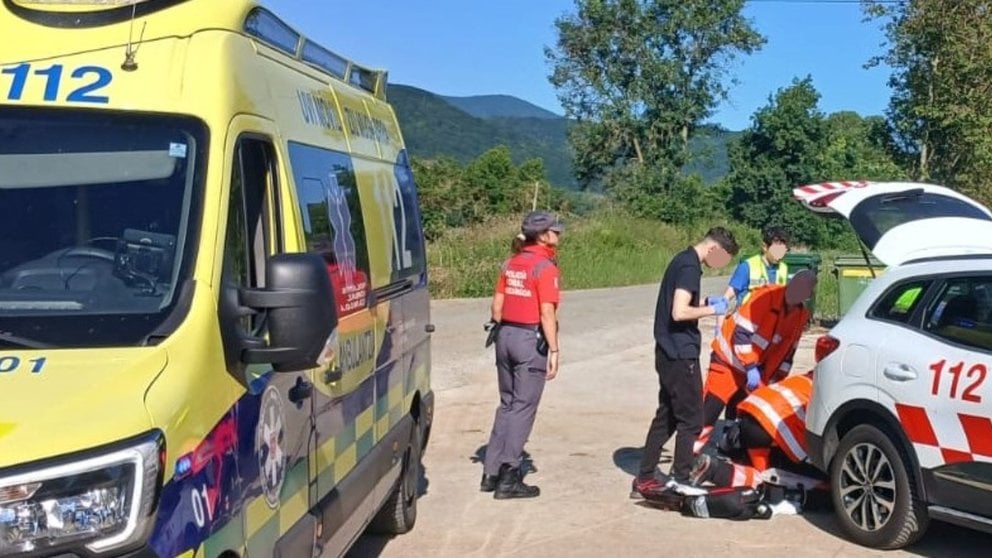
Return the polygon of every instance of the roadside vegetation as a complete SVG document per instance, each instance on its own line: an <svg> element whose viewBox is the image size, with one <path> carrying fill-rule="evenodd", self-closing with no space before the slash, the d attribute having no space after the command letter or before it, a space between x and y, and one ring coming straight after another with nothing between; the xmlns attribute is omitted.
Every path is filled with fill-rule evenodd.
<svg viewBox="0 0 992 558"><path fill-rule="evenodd" d="M678 227L653 220L633 217L622 211L605 208L584 216L575 216L567 222L567 229L560 252L560 263L563 273L563 289L605 288L654 283L659 281L668 262L674 254L698 240L705 231L705 227ZM453 229L428 244L431 294L436 298L490 297L500 267L508 256L510 241L519 229L519 218L501 217L473 226ZM823 261L820 267L816 306L816 316L826 321L838 317L837 278L832 272L836 251L819 254ZM729 224L742 247L741 258L759 252L760 234L756 228ZM707 275L729 274L729 268L724 270L704 270Z"/></svg>

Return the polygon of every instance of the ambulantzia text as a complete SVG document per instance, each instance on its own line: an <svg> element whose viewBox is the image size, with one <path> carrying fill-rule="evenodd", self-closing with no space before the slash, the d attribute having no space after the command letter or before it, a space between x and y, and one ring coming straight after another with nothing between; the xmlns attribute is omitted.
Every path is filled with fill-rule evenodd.
<svg viewBox="0 0 992 558"><path fill-rule="evenodd" d="M340 359L340 365L343 371L347 371L352 370L369 361L374 357L375 345L375 338L374 333L370 330L355 336L344 337L341 341L340 346L341 350Z"/></svg>

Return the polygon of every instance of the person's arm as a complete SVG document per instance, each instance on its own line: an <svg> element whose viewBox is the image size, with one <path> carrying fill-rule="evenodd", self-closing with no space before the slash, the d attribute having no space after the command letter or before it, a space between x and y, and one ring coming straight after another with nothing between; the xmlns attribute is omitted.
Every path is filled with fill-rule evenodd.
<svg viewBox="0 0 992 558"><path fill-rule="evenodd" d="M542 302L540 306L541 322L542 330L548 342L548 356L546 378L548 380L552 380L557 376L559 369L559 364L560 348L558 334L557 313L556 304L546 302Z"/></svg>
<svg viewBox="0 0 992 558"><path fill-rule="evenodd" d="M795 354L797 349L798 341L792 348L789 353L773 374L770 383L778 382L788 377L792 368Z"/></svg>
<svg viewBox="0 0 992 558"><path fill-rule="evenodd" d="M795 355L802 338L802 334L805 324L807 324L809 319L809 312L803 308L799 309L800 315L799 324L801 324L796 331L786 332L788 335L783 336L790 342L790 350L777 369L772 374L772 382L777 382L782 380L789 376L794 362Z"/></svg>
<svg viewBox="0 0 992 558"><path fill-rule="evenodd" d="M549 349L549 354L559 352L558 326L556 305L552 303L542 302L540 309L540 317L542 330L547 340Z"/></svg>
<svg viewBox="0 0 992 558"><path fill-rule="evenodd" d="M748 262L742 261L737 266L729 282L724 297L730 302L734 302L740 294L747 291L750 285L750 272Z"/></svg>
<svg viewBox="0 0 992 558"><path fill-rule="evenodd" d="M502 319L503 306L505 300L506 278L505 273L501 272L499 276L494 290L494 294L491 306L491 319L498 324Z"/></svg>
<svg viewBox="0 0 992 558"><path fill-rule="evenodd" d="M672 311L672 319L675 321L694 321L709 316L716 315L718 311L712 306L691 306L692 295L689 291L682 289L676 289L673 300Z"/></svg>
<svg viewBox="0 0 992 558"><path fill-rule="evenodd" d="M497 323L501 322L503 307L505 299L505 294L499 290L494 294L491 306L491 320Z"/></svg>
<svg viewBox="0 0 992 558"><path fill-rule="evenodd" d="M537 297L539 302L540 319L542 332L548 344L548 357L546 377L550 381L557 376L559 369L559 362L560 348L558 330L558 308L560 300L559 271L556 266L551 265L541 270L536 282Z"/></svg>

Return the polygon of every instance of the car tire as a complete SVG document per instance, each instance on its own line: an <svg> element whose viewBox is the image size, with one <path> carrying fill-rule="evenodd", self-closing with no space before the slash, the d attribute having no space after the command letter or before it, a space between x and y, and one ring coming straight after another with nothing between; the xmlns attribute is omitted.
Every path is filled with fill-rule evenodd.
<svg viewBox="0 0 992 558"><path fill-rule="evenodd" d="M421 425L414 423L411 429L410 441L403 457L403 463L400 477L392 493L383 505L370 524L371 531L381 534L394 535L407 533L413 528L417 517L417 500L419 496L420 480L422 469L422 458Z"/></svg>
<svg viewBox="0 0 992 558"><path fill-rule="evenodd" d="M888 435L874 426L861 425L854 428L843 437L830 467L831 494L836 514L843 530L850 539L861 545L881 549L897 549L911 544L920 538L930 524L925 504L920 501L915 479L908 474L905 457Z"/></svg>

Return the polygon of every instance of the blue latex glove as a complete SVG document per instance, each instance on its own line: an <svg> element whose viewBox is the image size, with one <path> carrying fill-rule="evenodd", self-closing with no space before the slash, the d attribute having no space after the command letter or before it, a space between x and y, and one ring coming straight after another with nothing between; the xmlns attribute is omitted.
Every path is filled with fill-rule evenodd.
<svg viewBox="0 0 992 558"><path fill-rule="evenodd" d="M752 366L747 369L747 390L752 391L758 388L761 380L761 374L759 368L756 366Z"/></svg>
<svg viewBox="0 0 992 558"><path fill-rule="evenodd" d="M729 304L727 299L724 297L708 297L707 302L709 306L713 307L716 315L719 316L725 315L728 309Z"/></svg>

